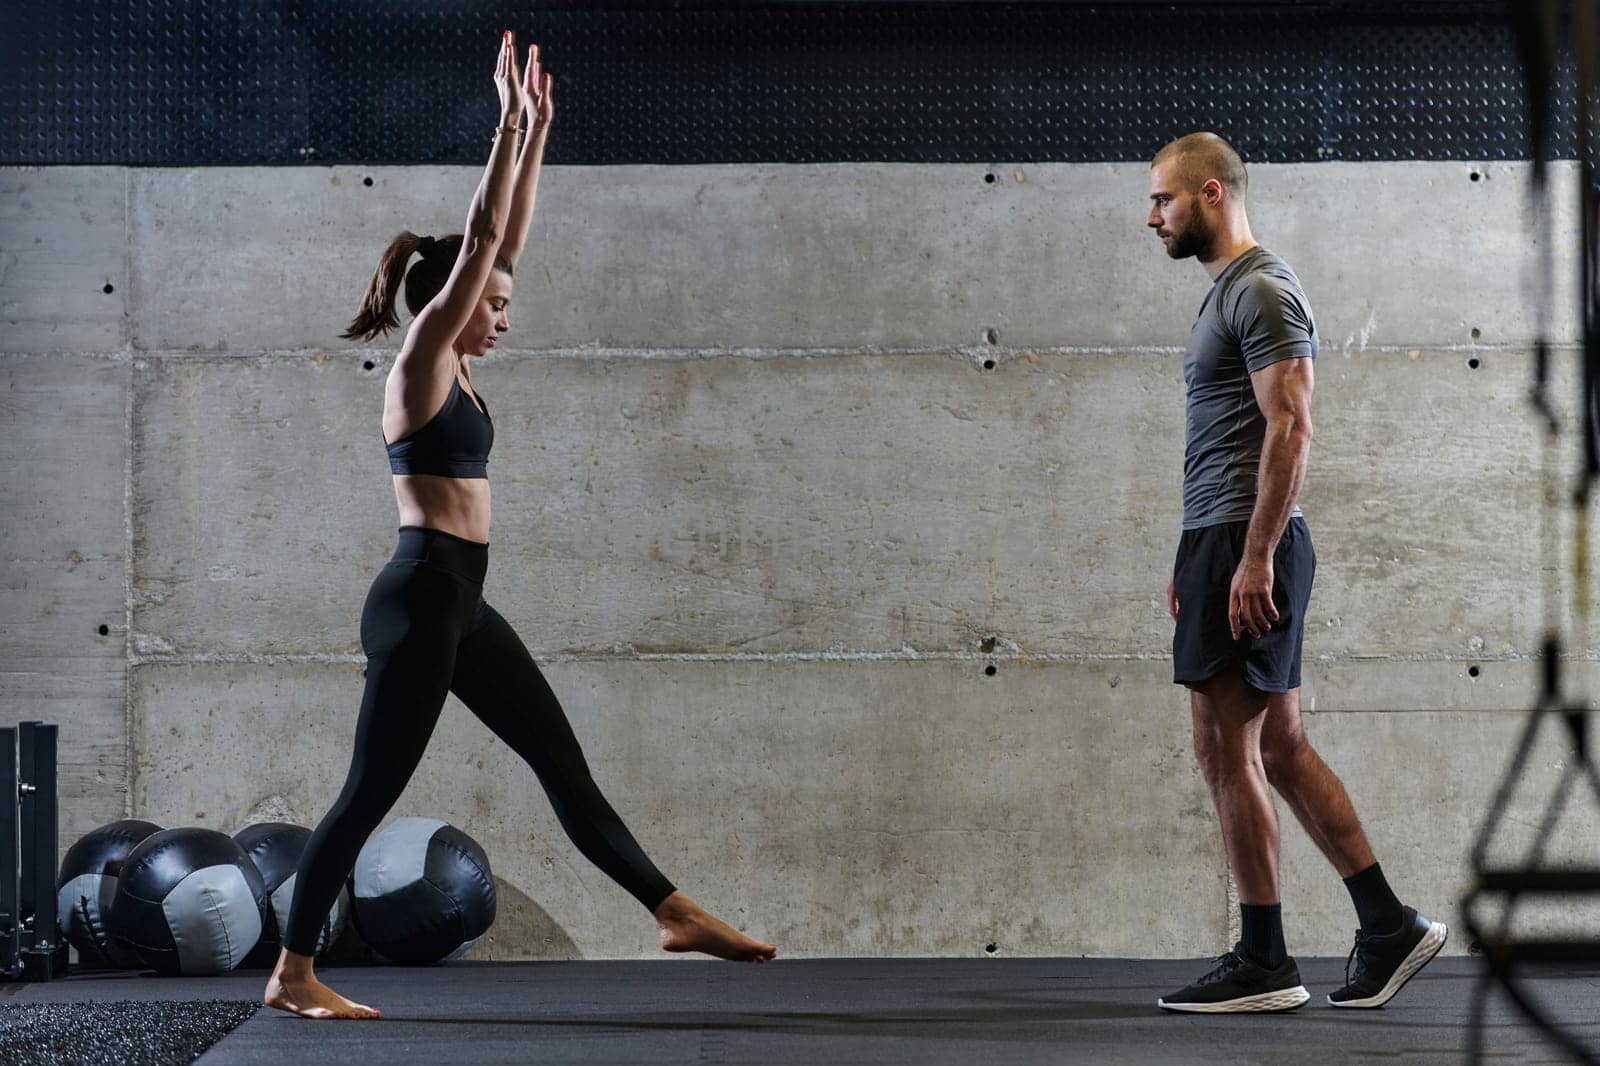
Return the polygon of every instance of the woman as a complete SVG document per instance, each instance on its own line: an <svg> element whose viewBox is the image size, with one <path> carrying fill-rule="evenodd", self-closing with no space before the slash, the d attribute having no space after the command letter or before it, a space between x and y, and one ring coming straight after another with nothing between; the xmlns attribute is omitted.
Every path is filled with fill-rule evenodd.
<svg viewBox="0 0 1600 1066"><path fill-rule="evenodd" d="M397 800L424 753L447 692L453 692L536 771L564 827L581 851L653 913L663 949L751 961L774 959L777 948L745 936L691 902L658 872L596 786L561 707L514 631L482 598L490 520L490 496L485 464L494 433L490 418L467 373L468 359L485 354L507 328L514 272L531 220L542 154L553 111L550 75L540 73L536 47L530 47L526 78L519 77L512 35L504 34L494 77L503 111L489 163L471 204L465 234L436 240L402 232L386 249L347 337L368 340L398 325L394 302L403 275L408 307L415 315L387 381L382 425L401 522L398 549L371 586L360 622L368 664L352 763L343 791L308 841L301 862L282 953L264 994L265 1004L308 1017L374 1018L379 1011L340 996L314 978L313 959L318 932L362 844ZM518 158L515 139L525 106L532 110L532 128ZM406 272L412 253L423 258Z"/></svg>

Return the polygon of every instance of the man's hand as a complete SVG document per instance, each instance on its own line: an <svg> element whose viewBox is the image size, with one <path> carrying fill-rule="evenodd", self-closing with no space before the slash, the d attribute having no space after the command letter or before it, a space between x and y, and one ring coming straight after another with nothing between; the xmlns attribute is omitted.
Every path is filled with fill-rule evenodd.
<svg viewBox="0 0 1600 1066"><path fill-rule="evenodd" d="M1175 588L1175 575L1167 587L1167 599L1170 613L1173 620L1177 621L1179 606Z"/></svg>
<svg viewBox="0 0 1600 1066"><path fill-rule="evenodd" d="M1274 571L1271 559L1253 559L1248 557L1241 561L1231 582L1229 598L1229 624L1233 639L1238 640L1243 630L1255 638L1272 628L1270 622L1278 620L1279 614L1272 600Z"/></svg>

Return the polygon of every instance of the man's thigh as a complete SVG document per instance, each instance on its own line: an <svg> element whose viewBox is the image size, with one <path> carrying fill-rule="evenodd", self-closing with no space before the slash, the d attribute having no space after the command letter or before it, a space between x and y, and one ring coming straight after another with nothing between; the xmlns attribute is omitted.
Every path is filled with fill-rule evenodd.
<svg viewBox="0 0 1600 1066"><path fill-rule="evenodd" d="M1286 692L1267 694L1266 710L1263 718L1262 743L1274 750L1288 751L1298 746L1304 739L1300 708L1299 687Z"/></svg>
<svg viewBox="0 0 1600 1066"><path fill-rule="evenodd" d="M1244 730L1258 737L1266 726L1273 704L1289 694L1269 694L1256 689L1245 681L1240 665L1233 662L1205 680L1189 684L1192 717L1197 738L1233 733Z"/></svg>

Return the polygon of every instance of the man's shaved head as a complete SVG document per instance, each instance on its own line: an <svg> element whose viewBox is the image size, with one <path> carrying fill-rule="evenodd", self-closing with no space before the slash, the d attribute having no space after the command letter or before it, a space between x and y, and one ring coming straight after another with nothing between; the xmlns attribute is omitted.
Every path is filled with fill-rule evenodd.
<svg viewBox="0 0 1600 1066"><path fill-rule="evenodd" d="M1215 178L1224 186L1230 198L1243 202L1247 186L1247 176L1244 162L1232 146L1220 136L1210 132L1195 132L1176 139L1164 146L1152 160L1152 167L1167 163L1169 175L1188 193L1197 192L1206 181Z"/></svg>

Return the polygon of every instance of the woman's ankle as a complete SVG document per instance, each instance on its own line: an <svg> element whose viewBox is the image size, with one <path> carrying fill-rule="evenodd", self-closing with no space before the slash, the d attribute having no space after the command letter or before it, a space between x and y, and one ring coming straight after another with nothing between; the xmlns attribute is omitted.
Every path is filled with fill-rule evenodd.
<svg viewBox="0 0 1600 1066"><path fill-rule="evenodd" d="M281 952L272 976L283 981L306 981L314 978L313 965L315 959L311 956L300 955L285 949Z"/></svg>

